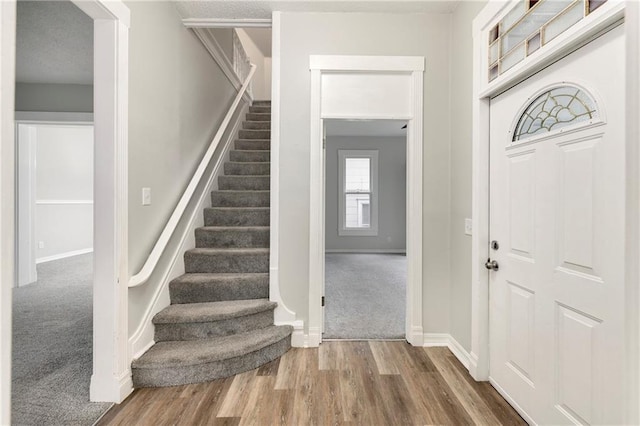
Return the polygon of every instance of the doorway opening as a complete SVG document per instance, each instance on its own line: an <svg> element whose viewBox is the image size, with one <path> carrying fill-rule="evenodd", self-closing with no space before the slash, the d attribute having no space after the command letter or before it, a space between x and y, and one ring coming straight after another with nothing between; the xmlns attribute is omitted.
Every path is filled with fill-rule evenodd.
<svg viewBox="0 0 640 426"><path fill-rule="evenodd" d="M325 238L324 339L405 339L407 265L406 250L406 120L325 120Z"/></svg>

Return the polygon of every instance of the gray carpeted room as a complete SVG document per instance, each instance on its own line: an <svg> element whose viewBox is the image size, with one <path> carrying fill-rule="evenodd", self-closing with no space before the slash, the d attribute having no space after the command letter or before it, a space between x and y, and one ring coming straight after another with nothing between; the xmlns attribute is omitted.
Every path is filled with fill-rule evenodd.
<svg viewBox="0 0 640 426"><path fill-rule="evenodd" d="M324 339L405 339L405 331L407 270L406 237L406 120L326 120L325 199L325 308Z"/></svg>
<svg viewBox="0 0 640 426"><path fill-rule="evenodd" d="M14 289L13 314L12 417L13 425L91 425L110 407L111 403L89 403L89 388L92 369L92 269L93 265L92 254L87 254L39 264L37 268L38 282Z"/></svg>

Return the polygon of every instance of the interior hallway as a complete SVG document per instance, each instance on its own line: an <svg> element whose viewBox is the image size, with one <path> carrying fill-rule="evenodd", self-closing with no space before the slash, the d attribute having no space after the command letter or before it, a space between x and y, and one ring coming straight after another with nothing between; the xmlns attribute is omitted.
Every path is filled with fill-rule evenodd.
<svg viewBox="0 0 640 426"><path fill-rule="evenodd" d="M262 367L236 376L207 383L163 388L148 388L136 390L124 403L114 406L97 425L162 424L207 425L213 424L236 425L250 424L255 425L359 424L366 425L434 424L461 425L473 424L490 425L522 425L526 424L487 382L476 383L448 348L429 348L413 347L404 342L325 342L318 348L303 349L294 347L280 359Z"/></svg>

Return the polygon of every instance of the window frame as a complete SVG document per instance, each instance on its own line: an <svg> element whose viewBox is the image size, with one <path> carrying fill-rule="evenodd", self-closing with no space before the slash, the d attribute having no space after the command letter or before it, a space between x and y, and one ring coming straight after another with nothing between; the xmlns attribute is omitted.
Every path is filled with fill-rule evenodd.
<svg viewBox="0 0 640 426"><path fill-rule="evenodd" d="M348 150L338 149L338 170L339 174L338 179L339 185L338 198L338 236L378 236L378 206L379 150ZM370 194L370 226L367 228L350 228L346 227L346 196L354 192L346 192L346 160L352 158L368 158L370 161L370 191L364 194Z"/></svg>

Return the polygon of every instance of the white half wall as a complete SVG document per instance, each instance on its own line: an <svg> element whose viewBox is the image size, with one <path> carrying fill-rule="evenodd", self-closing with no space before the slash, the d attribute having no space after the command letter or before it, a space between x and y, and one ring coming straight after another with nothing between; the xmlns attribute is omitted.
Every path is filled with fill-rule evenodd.
<svg viewBox="0 0 640 426"><path fill-rule="evenodd" d="M48 125L34 125L36 139L35 148L36 164L35 201L35 223L36 263L51 260L93 250L93 148L94 142L92 125L75 126L46 124ZM19 218L24 213L19 212Z"/></svg>
<svg viewBox="0 0 640 426"><path fill-rule="evenodd" d="M325 250L341 252L351 251L358 252L403 252L406 248L406 137L356 137L328 136L326 140L325 209ZM340 184L338 174L338 150L378 150L378 236L342 236L338 235Z"/></svg>

